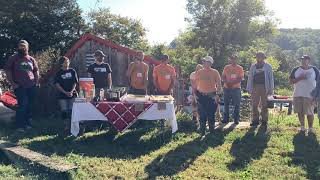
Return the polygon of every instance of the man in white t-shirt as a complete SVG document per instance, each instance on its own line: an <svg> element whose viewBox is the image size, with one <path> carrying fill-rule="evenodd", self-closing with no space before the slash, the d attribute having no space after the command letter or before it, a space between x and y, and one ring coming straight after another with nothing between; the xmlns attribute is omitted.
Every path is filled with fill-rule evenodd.
<svg viewBox="0 0 320 180"><path fill-rule="evenodd" d="M293 100L294 108L294 112L298 114L298 116L300 123L301 127L300 131L304 132L305 130L305 115L307 115L309 129L309 133L312 133L313 129L314 111L314 106L313 99L311 95L311 91L316 87L316 81L318 77L319 73L318 69L315 67L310 65L311 58L309 56L305 55L300 58L301 62L301 66L294 68L291 73L290 78L290 83L295 85L294 86Z"/></svg>

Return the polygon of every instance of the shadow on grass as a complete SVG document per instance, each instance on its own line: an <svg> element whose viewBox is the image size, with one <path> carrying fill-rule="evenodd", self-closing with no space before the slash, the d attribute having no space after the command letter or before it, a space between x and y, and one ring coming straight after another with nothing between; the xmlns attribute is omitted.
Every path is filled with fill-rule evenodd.
<svg viewBox="0 0 320 180"><path fill-rule="evenodd" d="M304 168L307 172L307 178L310 179L320 179L320 148L319 143L315 134L310 134L306 137L304 133L299 133L294 136L293 140L294 148L294 152L291 156L293 164L298 165Z"/></svg>
<svg viewBox="0 0 320 180"><path fill-rule="evenodd" d="M132 159L148 153L159 148L167 142L170 141L171 135L170 131L163 132L164 134L159 133L154 135L147 139L141 139L141 137L145 135L149 130L143 129L141 130L133 130L121 135L113 141L110 141L110 136L109 132L96 135L86 137L86 136L80 138L76 140L72 137L65 138L60 136L56 136L50 139L38 141L34 141L28 144L28 148L41 153L45 154L50 155L54 153L58 155L63 156L70 153L79 154L84 156L97 157L107 157L117 159Z"/></svg>
<svg viewBox="0 0 320 180"><path fill-rule="evenodd" d="M254 159L259 159L261 158L263 154L265 149L267 148L267 144L270 139L270 135L267 132L267 128L260 126L257 133L255 135L256 128L258 127L253 127L249 129L247 133L241 138L236 139L233 143L231 148L230 153L235 158L228 166L229 170L233 171L245 169L250 162Z"/></svg>
<svg viewBox="0 0 320 180"><path fill-rule="evenodd" d="M79 154L84 156L97 157L107 157L117 159L132 159L149 153L162 147L162 146L170 141L172 136L170 128L162 129L162 121L137 121L129 130L122 134L118 135L116 139L113 139L113 134L107 130L99 132L96 131L77 138L71 137L63 137L63 122L58 119L47 119L45 120L36 120L34 123L34 128L24 133L18 133L9 128L4 128L5 131L3 137L12 142L15 143L22 139L26 140L25 145L30 149L43 154L48 155L56 154L62 156L70 153ZM194 124L190 121L182 121L179 122L180 132L186 133L190 133L194 131ZM0 127L1 130L4 127Z"/></svg>
<svg viewBox="0 0 320 180"><path fill-rule="evenodd" d="M196 158L200 156L207 151L210 147L214 148L223 144L225 140L225 136L233 130L235 126L231 126L228 130L224 131L218 130L213 134L208 134L203 138L199 137L187 143L177 147L176 149L172 150L165 154L159 156L152 161L149 165L145 167L145 171L149 175L146 179L155 179L159 176L172 176L188 168L196 159Z"/></svg>

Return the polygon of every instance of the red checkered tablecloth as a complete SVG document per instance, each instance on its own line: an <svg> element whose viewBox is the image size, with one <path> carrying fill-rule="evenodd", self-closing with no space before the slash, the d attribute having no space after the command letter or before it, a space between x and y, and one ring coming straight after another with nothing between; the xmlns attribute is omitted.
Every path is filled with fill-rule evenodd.
<svg viewBox="0 0 320 180"><path fill-rule="evenodd" d="M107 119L119 132L121 132L125 130L135 123L138 119L139 115L148 110L152 105L151 103L138 104L121 102L99 102L93 105L95 105L95 106ZM138 108L136 106L142 106Z"/></svg>

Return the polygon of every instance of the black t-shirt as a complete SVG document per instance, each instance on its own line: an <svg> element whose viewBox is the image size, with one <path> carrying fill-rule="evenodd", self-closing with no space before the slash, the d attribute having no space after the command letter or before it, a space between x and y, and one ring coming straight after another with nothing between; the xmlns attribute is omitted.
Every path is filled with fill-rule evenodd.
<svg viewBox="0 0 320 180"><path fill-rule="evenodd" d="M256 84L265 84L265 73L263 67L265 65L261 64L263 65L256 64L256 71L253 78L253 83Z"/></svg>
<svg viewBox="0 0 320 180"><path fill-rule="evenodd" d="M54 83L56 84L58 83L65 91L70 92L72 89L74 85L74 84L78 83L78 77L76 71L73 69L64 70L60 69L56 74ZM64 94L61 91L59 94L59 98L62 99L69 99L75 97L76 97L77 93L75 91L73 97L69 97Z"/></svg>
<svg viewBox="0 0 320 180"><path fill-rule="evenodd" d="M109 84L107 80L108 74L112 72L110 67L108 63L103 63L100 65L99 65L95 63L88 67L88 74L89 72L92 76L94 80L94 84L96 88L108 88L109 86Z"/></svg>

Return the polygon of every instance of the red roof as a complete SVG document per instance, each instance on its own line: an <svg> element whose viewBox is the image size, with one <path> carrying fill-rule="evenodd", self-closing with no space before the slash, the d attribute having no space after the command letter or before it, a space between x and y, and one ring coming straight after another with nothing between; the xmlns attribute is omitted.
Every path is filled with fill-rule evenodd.
<svg viewBox="0 0 320 180"><path fill-rule="evenodd" d="M80 48L88 41L93 41L101 45L102 45L116 49L119 51L133 56L137 54L137 51L131 49L126 47L121 46L112 42L112 41L98 37L89 33L87 33L83 35L76 43L76 44L64 55L70 59L72 59L72 58L76 52L76 50ZM144 61L148 62L152 64L156 65L160 64L160 62L150 56L145 56Z"/></svg>

